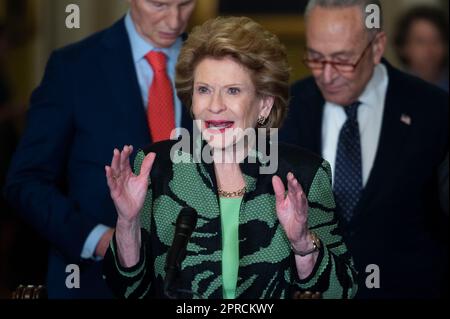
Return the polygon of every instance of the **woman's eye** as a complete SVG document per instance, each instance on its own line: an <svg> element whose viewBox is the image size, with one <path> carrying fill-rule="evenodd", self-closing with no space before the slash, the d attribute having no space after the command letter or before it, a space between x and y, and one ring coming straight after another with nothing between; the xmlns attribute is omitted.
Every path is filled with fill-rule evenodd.
<svg viewBox="0 0 450 319"><path fill-rule="evenodd" d="M206 94L209 93L209 89L207 87L201 86L197 88L198 93L202 94Z"/></svg>
<svg viewBox="0 0 450 319"><path fill-rule="evenodd" d="M232 95L236 95L240 93L240 89L238 88L229 88L228 91L228 93Z"/></svg>

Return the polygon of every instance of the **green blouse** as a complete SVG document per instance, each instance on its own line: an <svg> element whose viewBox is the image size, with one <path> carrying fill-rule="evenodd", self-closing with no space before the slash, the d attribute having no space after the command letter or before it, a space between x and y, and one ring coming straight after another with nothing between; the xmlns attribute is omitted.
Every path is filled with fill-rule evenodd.
<svg viewBox="0 0 450 319"><path fill-rule="evenodd" d="M220 197L220 211L222 235L222 267L223 289L223 299L235 299L239 264L239 235L238 231L239 225L239 218L240 208L242 201L242 197L238 198L226 198Z"/></svg>

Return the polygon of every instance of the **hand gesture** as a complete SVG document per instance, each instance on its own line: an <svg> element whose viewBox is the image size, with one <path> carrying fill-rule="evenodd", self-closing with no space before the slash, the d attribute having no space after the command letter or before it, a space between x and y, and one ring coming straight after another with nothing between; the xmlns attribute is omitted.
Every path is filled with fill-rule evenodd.
<svg viewBox="0 0 450 319"><path fill-rule="evenodd" d="M272 183L276 199L276 209L278 218L289 240L294 247L301 247L306 242L307 244L307 237L309 232L307 224L308 216L308 202L301 186L292 173L287 174L288 188L287 195L286 192L285 187L280 177L274 176L272 180Z"/></svg>
<svg viewBox="0 0 450 319"><path fill-rule="evenodd" d="M113 201L115 206L120 220L128 222L134 222L137 218L139 213L143 206L149 183L149 175L153 165L156 155L155 153L149 153L143 161L139 175L134 175L130 166L129 157L133 150L133 146L124 146L122 152L114 148L114 154L112 159L111 166L105 166L107 181Z"/></svg>

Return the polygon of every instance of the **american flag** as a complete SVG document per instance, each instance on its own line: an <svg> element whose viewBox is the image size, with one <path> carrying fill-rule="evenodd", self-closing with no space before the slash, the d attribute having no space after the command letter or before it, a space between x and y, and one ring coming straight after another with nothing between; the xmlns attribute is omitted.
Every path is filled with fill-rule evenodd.
<svg viewBox="0 0 450 319"><path fill-rule="evenodd" d="M412 120L410 116L405 114L402 114L400 120L403 123L409 126L412 124Z"/></svg>

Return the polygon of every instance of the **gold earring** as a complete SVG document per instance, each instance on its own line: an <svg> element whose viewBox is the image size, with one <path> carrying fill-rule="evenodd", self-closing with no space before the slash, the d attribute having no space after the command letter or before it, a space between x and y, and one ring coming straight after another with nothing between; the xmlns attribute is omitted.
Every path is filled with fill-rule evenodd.
<svg viewBox="0 0 450 319"><path fill-rule="evenodd" d="M257 121L258 127L264 127L266 123L266 118L265 118L262 116L260 116Z"/></svg>

